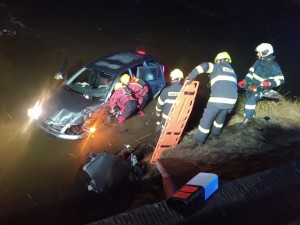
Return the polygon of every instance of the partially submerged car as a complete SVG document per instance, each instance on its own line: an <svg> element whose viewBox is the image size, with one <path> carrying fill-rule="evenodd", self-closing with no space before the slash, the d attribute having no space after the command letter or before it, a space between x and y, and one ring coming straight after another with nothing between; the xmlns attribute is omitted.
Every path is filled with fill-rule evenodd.
<svg viewBox="0 0 300 225"><path fill-rule="evenodd" d="M38 101L33 108L28 110L28 115L41 129L50 134L63 139L74 140L82 138L88 135L94 130L95 118L95 114L101 110L105 106L113 92L115 83L119 80L122 75L126 73L132 76L134 75L140 79L144 80L149 87L149 91L152 99L156 97L166 85L166 80L164 74L164 67L159 60L141 51L122 51L98 59L83 67L67 80L64 85L53 93L44 101ZM63 79L62 75L58 74L57 78Z"/></svg>

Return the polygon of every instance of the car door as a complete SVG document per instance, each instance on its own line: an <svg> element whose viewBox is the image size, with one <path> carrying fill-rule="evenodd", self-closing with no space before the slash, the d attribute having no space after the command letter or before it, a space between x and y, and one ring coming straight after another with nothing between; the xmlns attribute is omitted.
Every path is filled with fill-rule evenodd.
<svg viewBox="0 0 300 225"><path fill-rule="evenodd" d="M140 79L144 80L147 84L149 86L151 95L154 98L152 99L156 98L165 86L166 85L166 81L163 73L162 66L159 62L152 60L153 61L149 61L145 62L143 66L141 66L137 67L137 77Z"/></svg>

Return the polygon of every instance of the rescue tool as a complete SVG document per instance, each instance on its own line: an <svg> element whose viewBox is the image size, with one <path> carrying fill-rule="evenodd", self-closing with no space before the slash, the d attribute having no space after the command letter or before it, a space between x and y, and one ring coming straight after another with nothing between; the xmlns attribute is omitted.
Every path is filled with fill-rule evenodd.
<svg viewBox="0 0 300 225"><path fill-rule="evenodd" d="M262 98L266 98L275 100L279 100L283 99L283 96L278 92L272 89L269 89L265 87L261 84L257 85L252 84L249 82L250 83L245 83L243 86L244 89L249 92L252 92L260 94Z"/></svg>

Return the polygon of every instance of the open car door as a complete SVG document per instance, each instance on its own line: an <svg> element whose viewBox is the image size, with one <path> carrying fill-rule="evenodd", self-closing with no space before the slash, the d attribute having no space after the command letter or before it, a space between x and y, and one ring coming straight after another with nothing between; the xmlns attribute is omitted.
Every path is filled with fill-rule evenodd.
<svg viewBox="0 0 300 225"><path fill-rule="evenodd" d="M150 93L152 98L156 98L165 86L166 85L166 81L164 76L162 70L161 66L157 65L153 65L149 66L141 66L137 68L137 76L138 78L143 80L146 82L150 89Z"/></svg>

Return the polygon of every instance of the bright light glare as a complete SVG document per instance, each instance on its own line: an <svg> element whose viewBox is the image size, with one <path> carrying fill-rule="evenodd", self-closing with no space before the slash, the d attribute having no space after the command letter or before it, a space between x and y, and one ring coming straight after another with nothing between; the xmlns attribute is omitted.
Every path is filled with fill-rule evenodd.
<svg viewBox="0 0 300 225"><path fill-rule="evenodd" d="M90 133L94 133L96 130L96 128L95 127L91 127L90 129Z"/></svg>
<svg viewBox="0 0 300 225"><path fill-rule="evenodd" d="M27 114L32 120L35 119L33 120L37 120L41 114L42 112L42 110L41 105L39 101L37 101L34 106L33 108L28 109Z"/></svg>

